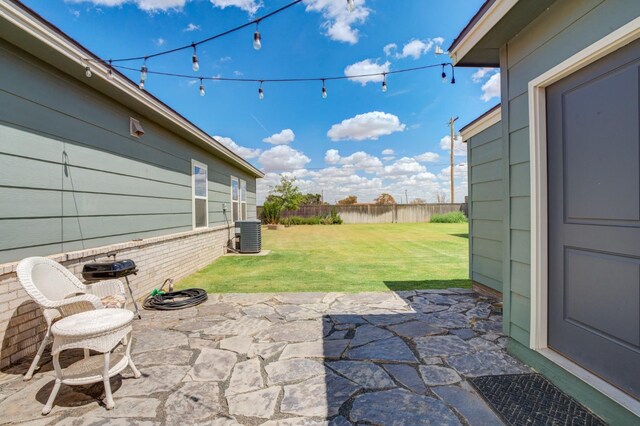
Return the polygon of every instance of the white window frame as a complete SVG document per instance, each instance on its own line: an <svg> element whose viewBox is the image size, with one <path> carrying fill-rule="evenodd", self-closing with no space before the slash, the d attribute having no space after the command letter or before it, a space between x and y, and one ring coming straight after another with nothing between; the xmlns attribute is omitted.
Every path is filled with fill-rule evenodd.
<svg viewBox="0 0 640 426"><path fill-rule="evenodd" d="M556 82L634 41L640 37L640 17L635 19L587 47L528 83L529 109L531 221L531 291L530 348L582 380L637 415L640 415L640 402L567 358L548 348L548 209L547 162L546 88Z"/></svg>
<svg viewBox="0 0 640 426"><path fill-rule="evenodd" d="M201 229L209 227L208 196L208 178L209 178L207 165L196 160L192 159L191 162L192 203L192 229ZM205 193L205 197L197 196L195 195L196 186L194 169L196 166L206 171ZM205 199L206 226L196 227L196 199Z"/></svg>
<svg viewBox="0 0 640 426"><path fill-rule="evenodd" d="M241 194L240 179L232 175L230 177L230 190L231 222L235 224L234 211L234 203L238 203L238 220L243 220L241 219L240 204ZM233 183L235 180L238 184L238 200L236 201L233 200Z"/></svg>
<svg viewBox="0 0 640 426"><path fill-rule="evenodd" d="M240 209L239 216L241 220L247 220L248 213L247 210L247 203L246 198L247 200L246 187L246 181L241 179L239 183L239 203L240 201L239 207ZM244 184L244 190L242 189ZM244 201L243 198L243 193L244 195Z"/></svg>

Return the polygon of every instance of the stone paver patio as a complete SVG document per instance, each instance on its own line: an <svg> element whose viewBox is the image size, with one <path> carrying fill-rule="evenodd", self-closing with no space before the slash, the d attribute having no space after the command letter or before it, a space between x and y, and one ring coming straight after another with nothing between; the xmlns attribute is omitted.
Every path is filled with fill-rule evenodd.
<svg viewBox="0 0 640 426"><path fill-rule="evenodd" d="M17 424L110 425L200 424L215 425L409 425L502 424L465 379L477 375L525 373L529 369L505 353L500 316L491 314L488 301L465 289L350 294L336 293L244 294L210 295L208 301L196 308L170 312L143 311L143 319L135 322L133 351L135 361L143 376L136 381L128 371L111 379L116 408L110 411L104 410L102 384L62 388L50 416L43 417L39 414L53 385L50 361L28 382L23 382L18 374L27 368L29 360L13 368L14 377L0 386L0 421ZM79 357L78 353L71 353L68 358Z"/></svg>

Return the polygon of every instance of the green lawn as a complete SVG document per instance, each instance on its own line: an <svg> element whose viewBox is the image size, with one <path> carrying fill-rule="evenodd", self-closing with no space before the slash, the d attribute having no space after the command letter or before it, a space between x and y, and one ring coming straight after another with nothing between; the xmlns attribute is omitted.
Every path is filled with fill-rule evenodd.
<svg viewBox="0 0 640 426"><path fill-rule="evenodd" d="M222 257L200 271L182 280L177 284L177 288L201 287L210 292L321 292L338 291L347 292L469 287L468 272L468 224L437 224L419 223L415 224L380 224L370 225L298 226L276 231L263 229L263 249L272 250L267 257Z"/></svg>

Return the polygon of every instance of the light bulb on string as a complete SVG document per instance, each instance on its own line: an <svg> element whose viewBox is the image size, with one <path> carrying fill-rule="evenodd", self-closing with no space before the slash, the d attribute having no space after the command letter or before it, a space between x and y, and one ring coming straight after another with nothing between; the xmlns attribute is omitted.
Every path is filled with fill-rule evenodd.
<svg viewBox="0 0 640 426"><path fill-rule="evenodd" d="M441 74L442 82L445 83L447 82L447 76L445 70L445 64L442 64L442 72Z"/></svg>
<svg viewBox="0 0 640 426"><path fill-rule="evenodd" d="M144 80L140 80L139 85L140 86L138 86L140 90L145 90L145 82Z"/></svg>
<svg viewBox="0 0 640 426"><path fill-rule="evenodd" d="M386 74L383 74L382 91L382 92L386 92L387 91Z"/></svg>
<svg viewBox="0 0 640 426"><path fill-rule="evenodd" d="M114 76L113 75L113 69L112 62L113 61L109 60L109 67L107 72L107 76L108 80L113 80Z"/></svg>
<svg viewBox="0 0 640 426"><path fill-rule="evenodd" d="M148 72L146 65L146 57L141 68L140 73L140 79L142 82L146 81L147 77L147 70Z"/></svg>
<svg viewBox="0 0 640 426"><path fill-rule="evenodd" d="M349 12L353 12L353 11L355 8L355 0L347 0L347 7L349 11Z"/></svg>
<svg viewBox="0 0 640 426"><path fill-rule="evenodd" d="M204 79L200 78L200 84L199 93L201 97L205 96L205 89L203 84L203 80Z"/></svg>
<svg viewBox="0 0 640 426"><path fill-rule="evenodd" d="M89 66L87 65L85 68L85 76L88 78L92 77L92 72Z"/></svg>
<svg viewBox="0 0 640 426"><path fill-rule="evenodd" d="M197 72L199 69L199 63L196 50L196 45L194 44L192 44L193 49L192 62L192 68L194 72Z"/></svg>
<svg viewBox="0 0 640 426"><path fill-rule="evenodd" d="M264 92L262 87L263 83L261 80L259 89L258 91L259 99L262 100L264 99Z"/></svg>
<svg viewBox="0 0 640 426"><path fill-rule="evenodd" d="M323 78L322 83L322 98L325 99L326 99L328 95L327 92L325 85L325 81Z"/></svg>
<svg viewBox="0 0 640 426"><path fill-rule="evenodd" d="M455 78L454 69L453 65L449 64L451 67L452 78L451 79L451 84L455 84Z"/></svg>
<svg viewBox="0 0 640 426"><path fill-rule="evenodd" d="M254 33L253 42L253 46L255 50L260 50L261 48L261 35L258 29L258 26L259 22L260 21L256 22L256 30Z"/></svg>

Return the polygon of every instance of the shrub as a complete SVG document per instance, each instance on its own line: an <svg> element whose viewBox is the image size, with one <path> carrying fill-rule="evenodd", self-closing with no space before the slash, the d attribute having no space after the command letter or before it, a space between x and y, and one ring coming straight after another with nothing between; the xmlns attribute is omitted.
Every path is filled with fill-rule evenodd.
<svg viewBox="0 0 640 426"><path fill-rule="evenodd" d="M280 223L286 226L305 225L324 225L341 224L342 220L337 214L324 217L318 216L307 217L293 216L288 217L280 219Z"/></svg>
<svg viewBox="0 0 640 426"><path fill-rule="evenodd" d="M436 214L431 216L430 223L466 223L469 221L462 211L457 211L455 212L451 212L444 214Z"/></svg>
<svg viewBox="0 0 640 426"><path fill-rule="evenodd" d="M264 202L262 215L264 220L267 224L277 224L280 222L281 214L283 210L283 207L281 203L275 200L271 201L266 201Z"/></svg>

